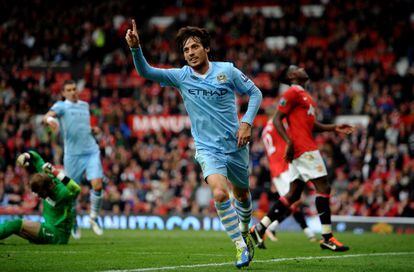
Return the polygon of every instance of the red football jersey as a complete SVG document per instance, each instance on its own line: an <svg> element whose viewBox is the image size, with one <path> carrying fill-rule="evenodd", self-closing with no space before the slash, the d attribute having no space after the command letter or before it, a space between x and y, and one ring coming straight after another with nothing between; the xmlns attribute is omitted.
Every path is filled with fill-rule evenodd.
<svg viewBox="0 0 414 272"><path fill-rule="evenodd" d="M299 85L292 85L282 96L279 101L278 110L286 115L286 118L289 126L288 131L291 140L292 140L295 152L294 154L294 158L298 158L303 152L318 150L317 145L313 137L312 133L315 121L315 112L316 104L310 95Z"/></svg>
<svg viewBox="0 0 414 272"><path fill-rule="evenodd" d="M264 144L266 150L266 154L269 161L270 172L273 179L275 178L288 169L288 164L284 158L286 147L286 143L279 134L273 124L271 120L269 120L263 130L262 135L262 140Z"/></svg>

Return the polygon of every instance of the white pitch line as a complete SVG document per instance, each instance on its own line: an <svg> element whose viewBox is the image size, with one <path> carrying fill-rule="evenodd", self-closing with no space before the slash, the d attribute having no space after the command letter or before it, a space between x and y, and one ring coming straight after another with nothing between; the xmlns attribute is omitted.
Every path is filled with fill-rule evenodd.
<svg viewBox="0 0 414 272"><path fill-rule="evenodd" d="M414 255L414 252L386 252L382 253L377 253L355 254L340 255L326 256L307 256L299 257L283 258L279 258L264 260L254 260L253 263L269 263L291 261L296 261L300 260L304 261L308 260L329 259L353 258L360 257L366 257L389 256L410 255ZM137 272L150 271L171 270L184 269L188 268L209 267L213 267L230 265L234 265L234 262L227 262L223 263L213 263L205 264L183 265L176 266L154 267L136 269L114 270L107 270L101 272Z"/></svg>

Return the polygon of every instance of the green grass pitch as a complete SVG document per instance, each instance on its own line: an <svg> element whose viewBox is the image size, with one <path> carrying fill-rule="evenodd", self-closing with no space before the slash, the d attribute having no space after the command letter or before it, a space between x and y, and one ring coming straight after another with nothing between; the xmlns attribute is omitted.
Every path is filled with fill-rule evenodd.
<svg viewBox="0 0 414 272"><path fill-rule="evenodd" d="M70 244L61 246L43 245L34 245L16 236L0 241L0 271L119 271L132 272L149 271L238 271L233 265L235 250L231 242L224 232L186 231L157 231L107 230L102 237L98 237L88 230L84 230L82 239L77 241L71 239ZM253 271L348 271L373 271L377 272L394 271L414 271L414 235L402 235L392 234L388 235L370 234L355 235L350 233L341 233L336 237L351 246L351 251L343 253L336 253L320 249L318 244L309 242L302 233L280 233L278 242L267 241L268 250L256 250L255 258L248 270Z"/></svg>

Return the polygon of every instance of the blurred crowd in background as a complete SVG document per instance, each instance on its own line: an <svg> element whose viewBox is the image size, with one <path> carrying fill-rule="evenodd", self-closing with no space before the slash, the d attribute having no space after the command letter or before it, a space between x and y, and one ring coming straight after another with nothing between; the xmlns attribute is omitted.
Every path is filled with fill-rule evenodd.
<svg viewBox="0 0 414 272"><path fill-rule="evenodd" d="M94 124L102 130L98 137L105 175L105 190L103 208L105 212L129 214L143 213L160 215L189 213L215 215L210 188L203 182L200 168L195 161L191 132L187 128L180 132L163 131L135 134L128 120L130 115L187 115L179 93L171 88L162 88L156 83L144 80L136 74L124 37L132 17L137 19L142 47L147 60L158 67L177 67L185 64L174 42L175 35L180 27L190 25L208 28L212 35L211 60L232 62L255 82L264 94L264 100L258 115L271 115L275 109L275 99L282 89L277 80L279 71L288 64L304 65L312 80L307 88L318 104L318 120L330 124L339 116L352 116L367 123L358 122L356 132L348 137L328 133L318 134L316 138L325 159L332 188L332 213L339 215L387 216L414 216L414 38L414 9L411 1L313 1L309 0L297 1L151 1L152 5L140 6L139 1L29 1L23 6L0 0L0 214L31 213L38 211L40 201L28 190L28 172L15 166L16 155L33 148L54 164L62 165L63 148L60 138L40 124L41 115L46 113L52 104L61 99L60 90L65 79L72 78L77 81L81 97L90 103ZM257 215L265 213L274 198L275 189L271 182L268 164L260 137L263 123L253 127L253 140L250 144L251 158L251 172L250 183ZM89 210L89 185L81 180L82 186L78 211ZM314 214L312 189L304 198L307 215ZM246 110L248 97L238 97L238 104L241 114Z"/></svg>

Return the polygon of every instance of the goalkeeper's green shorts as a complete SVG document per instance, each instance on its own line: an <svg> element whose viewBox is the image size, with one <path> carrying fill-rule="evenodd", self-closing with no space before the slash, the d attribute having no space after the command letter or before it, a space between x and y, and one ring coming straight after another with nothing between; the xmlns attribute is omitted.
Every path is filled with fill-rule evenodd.
<svg viewBox="0 0 414 272"><path fill-rule="evenodd" d="M42 223L40 229L39 233L37 238L33 239L31 239L31 242L37 244L67 244L69 240L70 234L71 233L66 233L61 230L56 229L54 226L44 223Z"/></svg>

